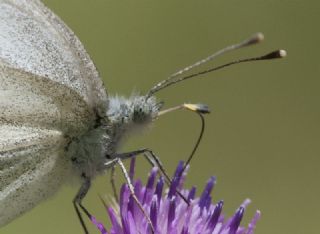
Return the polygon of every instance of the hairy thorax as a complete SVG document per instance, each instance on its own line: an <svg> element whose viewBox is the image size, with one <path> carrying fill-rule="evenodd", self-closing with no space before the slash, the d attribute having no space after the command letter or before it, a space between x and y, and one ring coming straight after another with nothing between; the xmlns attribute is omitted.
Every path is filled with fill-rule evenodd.
<svg viewBox="0 0 320 234"><path fill-rule="evenodd" d="M118 149L128 134L145 129L157 116L161 104L157 103L156 102L155 98L146 99L144 96L133 96L127 99L122 97L114 97L109 99L109 107L105 117L101 118L94 128L90 130L81 136L72 140L67 149L68 154L74 168L80 176L84 176L92 178L106 169L105 164L119 155Z"/></svg>
<svg viewBox="0 0 320 234"><path fill-rule="evenodd" d="M67 149L67 153L71 161L72 165L74 169L78 175L92 178L103 171L104 167L104 163L106 162L106 157L107 149L115 148L110 146L110 139L108 135L104 126L100 126L96 128L89 131L85 134L77 138L73 138Z"/></svg>

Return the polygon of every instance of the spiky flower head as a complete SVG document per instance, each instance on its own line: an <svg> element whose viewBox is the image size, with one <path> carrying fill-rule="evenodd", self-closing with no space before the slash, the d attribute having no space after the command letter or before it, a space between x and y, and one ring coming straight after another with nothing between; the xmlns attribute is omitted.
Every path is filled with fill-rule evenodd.
<svg viewBox="0 0 320 234"><path fill-rule="evenodd" d="M179 162L170 186L164 193L164 179L160 176L157 180L157 168L153 168L150 173L146 186L139 180L133 180L133 183L136 196L149 216L155 230L156 234L253 234L257 221L260 217L260 213L258 210L246 228L240 225L246 206L250 203L249 199L245 200L230 218L225 218L222 213L223 201L219 201L215 205L212 201L211 193L216 181L215 177L211 177L208 181L200 197L196 197L196 188L193 187L189 190L183 188L186 175L183 171L183 162ZM102 234L134 234L138 233L145 234L152 234L151 230L146 218L132 197L128 186L124 184L121 189L119 206L107 208L112 226L109 233L102 223L97 222L93 216L91 220L98 228ZM134 171L134 165L135 159L131 161L130 177L133 179ZM187 201L177 194L178 190Z"/></svg>

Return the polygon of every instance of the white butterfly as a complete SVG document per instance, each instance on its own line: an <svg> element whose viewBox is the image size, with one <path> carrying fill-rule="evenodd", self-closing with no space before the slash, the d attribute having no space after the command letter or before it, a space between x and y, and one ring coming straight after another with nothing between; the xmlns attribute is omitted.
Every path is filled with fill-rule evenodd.
<svg viewBox="0 0 320 234"><path fill-rule="evenodd" d="M75 176L81 179L82 186L74 201L75 207L82 222L76 203L80 203L87 192L92 178L123 158L132 156L145 150L124 154L117 154L116 149L124 133L133 128L140 127L151 122L157 116L160 106L153 97L137 96L126 99L120 97L108 98L106 91L95 67L79 40L69 28L54 14L38 0L0 0L0 160L0 226L4 225L35 206L41 201L52 195L66 179Z"/></svg>
<svg viewBox="0 0 320 234"><path fill-rule="evenodd" d="M183 73L225 52L261 41L261 34L239 44L228 47L203 60L176 73L152 88L147 95L131 97L127 99L120 97L108 97L106 91L95 67L81 43L71 30L54 14L38 0L0 0L0 225L1 227L32 208L58 190L60 185L71 177L78 177L82 185L73 202L82 223L82 219L77 207L89 189L91 180L115 163L122 165L121 160L146 151L142 150L121 154L117 153L118 146L126 132L149 124L158 116L161 106L152 95L157 91L183 80L218 69L223 66L189 76L177 78ZM249 61L283 57L285 51L278 51L262 57L237 61L226 65ZM195 110L200 106L184 105L183 107Z"/></svg>

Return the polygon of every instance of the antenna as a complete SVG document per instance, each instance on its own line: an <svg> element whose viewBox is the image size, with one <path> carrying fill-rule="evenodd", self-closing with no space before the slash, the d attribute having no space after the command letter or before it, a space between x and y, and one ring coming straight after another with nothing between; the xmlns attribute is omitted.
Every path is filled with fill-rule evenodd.
<svg viewBox="0 0 320 234"><path fill-rule="evenodd" d="M267 54L263 56L248 58L237 60L218 66L203 71L179 78L179 76L192 69L210 61L230 51L233 51L237 49L256 44L262 41L264 37L262 33L258 33L240 43L231 45L226 47L203 59L191 65L186 67L171 75L166 79L160 82L150 89L146 96L147 98L151 97L155 93L167 87L184 80L188 79L221 69L225 67L245 62L264 60L286 57L286 50L277 50Z"/></svg>

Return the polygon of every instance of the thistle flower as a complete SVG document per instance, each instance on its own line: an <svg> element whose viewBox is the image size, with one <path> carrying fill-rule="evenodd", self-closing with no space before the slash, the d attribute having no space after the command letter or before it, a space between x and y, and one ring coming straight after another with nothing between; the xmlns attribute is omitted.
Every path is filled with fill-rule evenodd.
<svg viewBox="0 0 320 234"><path fill-rule="evenodd" d="M215 177L211 177L208 181L200 197L196 197L196 188L193 187L189 190L182 188L185 180L186 172L182 174L183 168L183 162L179 162L171 185L163 195L164 184L164 180L161 176L156 183L157 173L157 169L153 168L150 173L146 186L143 186L141 180L133 180L135 194L150 218L156 233L157 234L253 234L257 220L261 217L258 210L246 229L240 225L246 206L250 203L249 199L245 200L230 219L226 219L222 213L223 201L219 201L215 205L212 201L211 192L216 182ZM108 212L112 226L108 233L103 224L97 222L93 216L91 220L96 226L102 234L133 234L137 233L146 234L152 233L146 218L135 202L130 194L129 187L125 184L121 187L120 198L120 204L116 207L109 207ZM133 179L135 159L131 160L130 175L131 179ZM187 203L182 197L177 194L178 190L188 201Z"/></svg>

